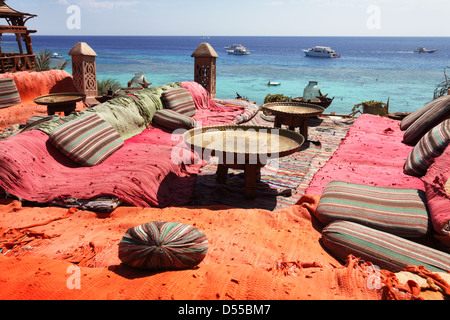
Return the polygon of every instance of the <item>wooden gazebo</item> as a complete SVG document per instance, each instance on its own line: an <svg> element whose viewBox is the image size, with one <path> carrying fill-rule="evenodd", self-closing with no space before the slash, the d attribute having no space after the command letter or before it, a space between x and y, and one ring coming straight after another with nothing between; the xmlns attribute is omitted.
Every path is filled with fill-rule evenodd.
<svg viewBox="0 0 450 320"><path fill-rule="evenodd" d="M31 41L32 42L30 34L36 32L36 30L28 30L25 24L27 20L36 16L32 14L24 13L15 10L11 8L2 0L0 0L0 19L5 19L8 25L0 25L0 41L4 33L8 33L15 34L19 49L19 53L3 53L0 46L0 73L13 72L29 70L35 70L36 57L33 53ZM24 52L22 41L25 45L26 52Z"/></svg>

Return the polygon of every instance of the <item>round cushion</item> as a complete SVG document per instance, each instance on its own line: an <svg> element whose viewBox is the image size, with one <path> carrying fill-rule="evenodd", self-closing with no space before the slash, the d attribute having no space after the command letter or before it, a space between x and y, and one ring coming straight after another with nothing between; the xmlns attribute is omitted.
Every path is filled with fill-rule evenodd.
<svg viewBox="0 0 450 320"><path fill-rule="evenodd" d="M179 223L158 221L148 223L130 228L125 234L121 240L119 246L119 259L126 265L142 269L151 270L185 269L194 267L200 263L206 255L208 248L208 241L205 234L193 226Z"/></svg>

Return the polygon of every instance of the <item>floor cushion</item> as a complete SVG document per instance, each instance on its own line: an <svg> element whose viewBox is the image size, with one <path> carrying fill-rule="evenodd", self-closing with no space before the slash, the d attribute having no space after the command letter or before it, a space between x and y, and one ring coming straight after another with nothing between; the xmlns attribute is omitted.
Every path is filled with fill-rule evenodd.
<svg viewBox="0 0 450 320"><path fill-rule="evenodd" d="M206 255L208 247L208 241L205 234L200 230L192 226L180 223L160 221L155 221L128 229L119 244L119 258L124 264L141 269L150 270L184 269L194 267L200 263Z"/></svg>
<svg viewBox="0 0 450 320"><path fill-rule="evenodd" d="M166 91L162 93L161 98L165 108L173 110L186 116L192 116L196 114L196 109L194 101L188 89L182 88L177 89L171 89Z"/></svg>
<svg viewBox="0 0 450 320"><path fill-rule="evenodd" d="M83 166L94 166L100 164L112 154L123 146L123 140L114 128L110 124L103 120L95 113L87 113L58 127L49 134L49 140L57 149L74 161Z"/></svg>
<svg viewBox="0 0 450 320"><path fill-rule="evenodd" d="M320 222L325 225L337 220L353 221L376 229L381 230L404 237L424 237L431 229L424 192L414 189L385 187L387 188L376 187L339 181L332 181L325 188L315 214Z"/></svg>
<svg viewBox="0 0 450 320"><path fill-rule="evenodd" d="M414 145L431 129L450 117L450 96L446 96L437 102L430 108L425 112L407 128L404 134L403 142L408 145Z"/></svg>
<svg viewBox="0 0 450 320"><path fill-rule="evenodd" d="M422 137L411 152L406 161L404 167L404 173L413 176L421 177L426 173L429 167L434 160L436 158L441 155L450 142L450 118L435 127Z"/></svg>
<svg viewBox="0 0 450 320"><path fill-rule="evenodd" d="M15 105L21 103L21 100L20 95L13 79L9 78L4 78L0 79L0 109L10 107Z"/></svg>
<svg viewBox="0 0 450 320"><path fill-rule="evenodd" d="M437 250L394 235L355 223L346 221L336 221L325 227L322 231L322 240L325 247L333 255L344 262L350 254L366 261L372 263L380 268L395 272L402 271L408 266L423 266L430 271L435 272L447 272L450 268L450 255L442 251Z"/></svg>
<svg viewBox="0 0 450 320"><path fill-rule="evenodd" d="M170 109L165 109L161 110L158 110L151 121L155 123L172 130L181 129L186 129L188 130L196 127L197 125L196 120L189 116L184 115L180 113Z"/></svg>
<svg viewBox="0 0 450 320"><path fill-rule="evenodd" d="M421 108L412 113L407 116L401 121L400 128L402 131L406 130L417 120L423 115L428 112L433 112L432 110L437 108L441 108L450 103L450 96L448 95L444 95L426 104Z"/></svg>
<svg viewBox="0 0 450 320"><path fill-rule="evenodd" d="M445 250L450 252L450 147L447 147L442 155L438 157L430 167L426 175L421 179L424 182L431 221L436 234L435 238L441 243Z"/></svg>

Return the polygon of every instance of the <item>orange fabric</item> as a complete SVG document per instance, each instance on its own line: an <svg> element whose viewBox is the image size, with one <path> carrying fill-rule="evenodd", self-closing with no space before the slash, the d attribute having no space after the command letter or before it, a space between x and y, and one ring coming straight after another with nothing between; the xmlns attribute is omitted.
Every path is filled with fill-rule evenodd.
<svg viewBox="0 0 450 320"><path fill-rule="evenodd" d="M73 84L73 78L69 73L63 70L52 70L40 72L26 71L11 73L0 74L0 78L13 78L21 98L21 103L11 107L0 109L0 130L15 124L24 124L26 120L35 115L40 115L47 114L47 107L44 105L38 105L33 102L33 99L40 96L53 93L70 92L77 92ZM83 102L77 102L77 110L81 110L85 108Z"/></svg>
<svg viewBox="0 0 450 320"><path fill-rule="evenodd" d="M248 210L222 207L186 208L174 207L161 209L155 208L118 207L108 218L100 218L95 213L81 210L74 212L61 208L22 207L19 201L0 201L0 225L5 228L25 229L48 236L35 245L11 247L6 255L0 255L0 299L177 299L195 300L238 299L246 300L339 299L381 299L382 291L370 289L367 284L367 274L355 263L344 266L327 253L320 244L321 226L311 214L318 206L319 196L303 196L295 206L273 212L259 209ZM118 257L118 244L128 228L156 220L185 223L197 227L208 235L209 247L206 257L195 269L154 273L136 270L122 265Z"/></svg>
<svg viewBox="0 0 450 320"><path fill-rule="evenodd" d="M384 299L389 300L425 300L420 296L421 290L420 286L416 282L409 280L406 284L402 285L399 282L395 274L386 270L382 270L381 275L383 285L383 295Z"/></svg>

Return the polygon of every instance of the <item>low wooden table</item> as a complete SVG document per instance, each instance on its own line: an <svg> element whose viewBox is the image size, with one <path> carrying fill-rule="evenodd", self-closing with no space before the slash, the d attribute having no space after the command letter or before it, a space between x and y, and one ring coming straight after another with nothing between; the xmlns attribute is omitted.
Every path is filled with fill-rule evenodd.
<svg viewBox="0 0 450 320"><path fill-rule="evenodd" d="M271 114L275 115L275 120L274 127L280 128L284 125L288 126L290 130L294 131L298 127L301 135L307 139L308 137L308 118L313 116L317 116L323 113L325 109L322 107L311 104L299 102L276 102L272 103L263 104L262 109L265 114Z"/></svg>
<svg viewBox="0 0 450 320"><path fill-rule="evenodd" d="M256 196L256 185L260 181L261 175L260 171L265 165L270 158L283 157L298 151L304 142L304 137L298 133L293 131L269 127L257 126L248 126L226 125L224 126L212 126L193 129L186 132L183 136L184 141L192 150L197 152L203 158L207 158L210 156L217 156L219 160L218 163L216 182L220 184L226 184L228 169L239 169L244 170L245 188L245 197L253 200Z"/></svg>
<svg viewBox="0 0 450 320"><path fill-rule="evenodd" d="M50 94L38 97L34 99L34 103L41 105L47 105L47 114L52 116L56 112L64 112L64 115L67 116L76 110L76 103L85 99L87 95L78 93L59 93L55 94Z"/></svg>

